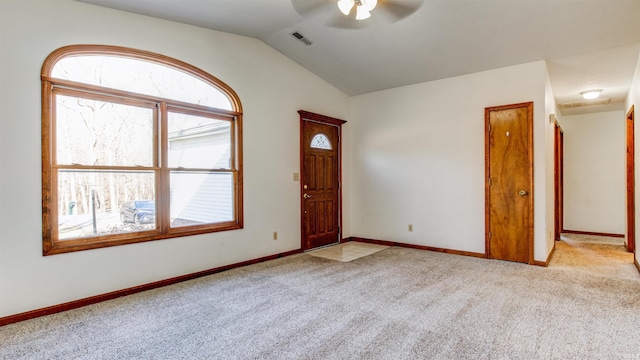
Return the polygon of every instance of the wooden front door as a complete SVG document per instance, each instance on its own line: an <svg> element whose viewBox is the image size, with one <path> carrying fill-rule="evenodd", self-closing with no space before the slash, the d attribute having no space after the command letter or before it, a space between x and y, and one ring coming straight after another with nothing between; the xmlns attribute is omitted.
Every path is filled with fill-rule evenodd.
<svg viewBox="0 0 640 360"><path fill-rule="evenodd" d="M486 176L486 252L488 258L533 264L533 136L533 102L511 105L485 108Z"/></svg>
<svg viewBox="0 0 640 360"><path fill-rule="evenodd" d="M627 225L627 236L626 243L628 252L634 252L635 248L635 190L634 139L634 107L632 106L627 114L626 123L626 172L627 194L627 199L626 203L627 207L626 213L627 217L626 221Z"/></svg>
<svg viewBox="0 0 640 360"><path fill-rule="evenodd" d="M302 249L305 250L336 243L341 240L340 228L341 206L340 181L340 127L345 121L303 111L299 111L301 122L301 173Z"/></svg>

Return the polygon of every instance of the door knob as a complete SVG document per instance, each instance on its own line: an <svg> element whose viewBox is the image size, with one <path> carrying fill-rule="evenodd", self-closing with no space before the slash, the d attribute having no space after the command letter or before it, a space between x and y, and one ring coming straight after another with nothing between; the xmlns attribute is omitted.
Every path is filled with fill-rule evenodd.
<svg viewBox="0 0 640 360"><path fill-rule="evenodd" d="M524 196L527 195L527 191L523 190L520 190L519 193L520 196Z"/></svg>
<svg viewBox="0 0 640 360"><path fill-rule="evenodd" d="M312 197L313 196L305 193L303 196L305 199L308 199Z"/></svg>

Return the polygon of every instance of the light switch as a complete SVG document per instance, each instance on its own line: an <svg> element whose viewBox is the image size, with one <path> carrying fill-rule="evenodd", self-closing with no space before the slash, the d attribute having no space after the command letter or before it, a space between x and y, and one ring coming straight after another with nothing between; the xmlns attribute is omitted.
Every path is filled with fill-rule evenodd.
<svg viewBox="0 0 640 360"><path fill-rule="evenodd" d="M299 173L295 172L297 173L293 173L293 181L299 181Z"/></svg>

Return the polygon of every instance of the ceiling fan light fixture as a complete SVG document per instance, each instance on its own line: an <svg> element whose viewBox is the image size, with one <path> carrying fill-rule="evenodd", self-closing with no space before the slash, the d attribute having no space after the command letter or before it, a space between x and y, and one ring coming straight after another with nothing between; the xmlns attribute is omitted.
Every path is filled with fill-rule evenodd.
<svg viewBox="0 0 640 360"><path fill-rule="evenodd" d="M339 0L337 4L338 4L338 7L340 10L344 15L349 15L352 9L355 5L355 0Z"/></svg>
<svg viewBox="0 0 640 360"><path fill-rule="evenodd" d="M356 20L363 20L369 18L371 15L369 11L363 8L363 6L358 6L356 10Z"/></svg>
<svg viewBox="0 0 640 360"><path fill-rule="evenodd" d="M599 97L601 92L602 92L602 89L594 89L592 90L588 90L580 92L580 95L582 95L583 99L587 100L591 100L595 99Z"/></svg>
<svg viewBox="0 0 640 360"><path fill-rule="evenodd" d="M375 8L377 4L377 0L338 0L337 4L340 11L342 13L345 15L349 15L352 11L355 6L356 9L356 20L363 20L368 18L371 16L370 12Z"/></svg>
<svg viewBox="0 0 640 360"><path fill-rule="evenodd" d="M372 11L376 6L378 0L360 0L361 5L360 6L360 7L365 9L368 12Z"/></svg>

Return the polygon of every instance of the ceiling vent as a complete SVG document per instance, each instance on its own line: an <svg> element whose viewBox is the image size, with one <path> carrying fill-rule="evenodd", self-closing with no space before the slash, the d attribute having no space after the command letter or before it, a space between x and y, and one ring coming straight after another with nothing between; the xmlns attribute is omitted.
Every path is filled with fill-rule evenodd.
<svg viewBox="0 0 640 360"><path fill-rule="evenodd" d="M307 46L312 44L312 42L307 39L301 34L299 32L295 32L290 35L294 36L297 39L302 42Z"/></svg>

